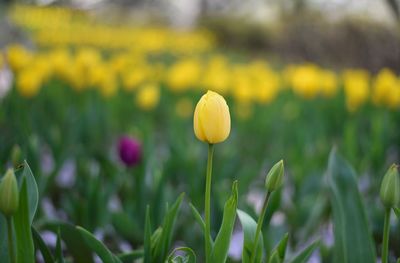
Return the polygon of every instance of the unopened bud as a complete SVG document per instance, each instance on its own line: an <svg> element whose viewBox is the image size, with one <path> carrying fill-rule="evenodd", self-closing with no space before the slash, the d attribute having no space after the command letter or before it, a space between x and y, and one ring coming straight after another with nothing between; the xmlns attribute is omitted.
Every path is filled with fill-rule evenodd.
<svg viewBox="0 0 400 263"><path fill-rule="evenodd" d="M382 202L387 208L391 208L395 207L399 204L400 200L400 179L398 170L397 165L393 164L386 173L383 178L380 191L380 197Z"/></svg>
<svg viewBox="0 0 400 263"><path fill-rule="evenodd" d="M13 169L9 169L6 173L5 175L0 182L0 212L1 212L6 216L11 216L18 210L19 200L19 194L17 181L14 173Z"/></svg>
<svg viewBox="0 0 400 263"><path fill-rule="evenodd" d="M284 169L284 165L283 160L281 160L273 166L268 173L266 178L265 185L267 191L271 192L276 190L282 185L283 181Z"/></svg>

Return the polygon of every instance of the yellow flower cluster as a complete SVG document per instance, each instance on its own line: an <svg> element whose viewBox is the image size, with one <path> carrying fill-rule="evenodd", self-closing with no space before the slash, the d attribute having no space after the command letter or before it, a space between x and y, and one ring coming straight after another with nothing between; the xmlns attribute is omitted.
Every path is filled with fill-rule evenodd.
<svg viewBox="0 0 400 263"><path fill-rule="evenodd" d="M105 97L111 97L121 88L128 92L137 92L136 102L143 109L150 110L158 104L160 94L159 87L164 85L174 93L184 94L188 91L196 91L213 90L224 95L231 96L241 107L240 117L247 118L251 113L251 107L254 103L261 104L269 104L283 90L291 89L295 95L307 100L318 98L332 98L338 95L342 85L348 111L353 112L370 100L376 105L385 106L392 109L400 107L400 79L395 73L388 69L383 69L374 78L366 70L345 70L341 75L313 64L291 65L283 69L281 73L273 69L267 62L257 61L250 61L244 64L232 63L227 57L217 54L202 57L198 56L190 56L176 57L173 62L166 62L161 59L151 61L144 54L133 51L123 51L111 53L106 58L101 50L93 48L78 48L73 52L66 48L56 48L34 53L19 45L12 45L7 48L6 57L9 65L16 75L17 88L21 95L28 97L36 95L47 80L54 78L65 81L76 91L92 88L96 88ZM187 102L181 102L178 108L190 108Z"/></svg>
<svg viewBox="0 0 400 263"><path fill-rule="evenodd" d="M194 105L187 93L211 90L235 101L233 109L237 117L245 119L251 116L253 105L258 104L264 105L273 101L282 92L291 92L302 99L309 100L320 98L331 99L343 94L348 111L354 112L369 101L376 105L396 109L400 107L400 78L389 69L383 69L375 77L365 70L349 69L340 73L309 63L288 66L278 71L274 69L264 60L252 60L239 63L232 60L230 56L216 50L212 35L203 31L191 31L181 32L165 28L140 28L118 27L100 24L83 12L62 8L50 7L42 8L22 6L15 6L11 13L15 22L31 31L37 45L37 51L29 50L20 45L12 45L6 48L5 64L8 64L15 74L17 89L22 96L31 97L36 96L44 84L52 79L62 80L78 92L88 89L95 89L106 98L111 97L120 89L133 94L135 104L143 110L151 110L157 107L161 94L161 87L166 87L173 93L181 96L176 105L177 116L189 117Z"/></svg>
<svg viewBox="0 0 400 263"><path fill-rule="evenodd" d="M204 30L186 31L178 31L163 27L138 27L115 25L107 25L100 23L95 19L84 12L67 8L55 7L40 7L16 5L11 11L11 19L18 25L29 30L32 34L34 42L40 46L44 47L80 45L95 47L106 49L128 49L143 53L169 52L181 54L207 51L214 47L214 40L211 34Z"/></svg>

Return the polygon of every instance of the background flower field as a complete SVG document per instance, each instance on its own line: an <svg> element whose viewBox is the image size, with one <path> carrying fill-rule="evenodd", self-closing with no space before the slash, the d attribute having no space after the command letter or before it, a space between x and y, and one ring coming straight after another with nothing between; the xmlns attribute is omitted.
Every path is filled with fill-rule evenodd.
<svg viewBox="0 0 400 263"><path fill-rule="evenodd" d="M197 102L208 89L224 96L230 109L232 130L228 139L219 145L215 154L212 199L212 228L214 237L222 219L224 204L230 195L233 180L238 180L238 207L256 219L260 212L265 191L263 182L268 171L280 158L285 160L285 185L272 196L265 220L270 224L263 229L265 252L270 252L285 233L289 232L288 254L292 255L315 240L319 240L319 248L310 256L309 262L338 262L335 235L335 206L330 189L334 183L335 159L328 160L332 147L354 167L357 183L355 188L341 188L343 196L356 191L362 198L362 208L374 245L373 250L380 258L384 210L378 195L382 178L392 163L399 163L400 147L400 106L399 49L393 53L399 64L370 68L368 64L354 67L308 60L280 59L278 55L238 44L221 41L221 32L206 23L190 28L171 27L159 22L141 24L134 20L104 19L105 15L66 6L39 6L15 4L5 6L4 18L22 37L9 34L0 37L6 44L0 48L0 164L2 175L10 165L16 167L26 159L38 186L39 202L33 224L51 249L56 249L57 223L78 225L93 233L113 252L120 253L143 248L147 204L153 227L161 225L165 217L165 203L173 204L181 193L185 191L185 198L176 221L172 247L186 245L196 250L199 262L203 262L203 241L202 232L191 212L189 202L202 211L204 196L206 149L193 134L193 113ZM128 166L120 157L121 138L134 138L141 156ZM400 225L397 217L392 217L390 243L390 263L400 257ZM229 262L240 262L242 236L240 223L236 223L231 245ZM68 235L61 230L61 239L65 238L64 257L70 258Z"/></svg>

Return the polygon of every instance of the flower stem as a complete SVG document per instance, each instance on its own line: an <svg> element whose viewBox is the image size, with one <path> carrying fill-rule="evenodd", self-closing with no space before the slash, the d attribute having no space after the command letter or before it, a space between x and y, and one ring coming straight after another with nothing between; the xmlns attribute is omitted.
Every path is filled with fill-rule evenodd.
<svg viewBox="0 0 400 263"><path fill-rule="evenodd" d="M12 225L12 218L11 216L7 216L6 219L7 223L8 241L8 246L10 262L13 263L15 263L16 262L14 248L13 236Z"/></svg>
<svg viewBox="0 0 400 263"><path fill-rule="evenodd" d="M389 240L390 224L390 222L391 208L386 208L385 211L384 225L383 236L382 255L382 263L387 263L388 261Z"/></svg>
<svg viewBox="0 0 400 263"><path fill-rule="evenodd" d="M210 237L211 237L210 215L210 208L211 190L212 168L214 146L213 144L209 144L208 149L208 158L207 165L206 180L205 201L205 245L206 259L206 263L210 262L211 250L211 241Z"/></svg>
<svg viewBox="0 0 400 263"><path fill-rule="evenodd" d="M268 191L265 197L261 213L260 217L258 219L257 226L254 243L252 250L250 263L253 263L255 259L256 249L257 251L258 242L264 220L265 215L267 207L269 202L270 196L272 192Z"/></svg>

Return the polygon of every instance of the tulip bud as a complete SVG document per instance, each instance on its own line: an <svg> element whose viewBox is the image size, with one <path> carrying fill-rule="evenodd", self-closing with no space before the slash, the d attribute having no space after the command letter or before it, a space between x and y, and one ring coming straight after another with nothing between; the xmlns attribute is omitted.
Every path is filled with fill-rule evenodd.
<svg viewBox="0 0 400 263"><path fill-rule="evenodd" d="M397 167L397 165L393 164L385 174L381 184L380 195L381 200L384 205L388 208L392 208L397 206L399 204L400 200L400 179Z"/></svg>
<svg viewBox="0 0 400 263"><path fill-rule="evenodd" d="M230 117L229 108L225 100L222 96L217 93L212 91L208 91L205 95L203 95L197 104L195 109L194 116L194 131L197 138L202 141L212 144L223 142L229 136L230 132L231 121Z"/></svg>
<svg viewBox="0 0 400 263"><path fill-rule="evenodd" d="M283 160L281 160L273 166L268 173L266 178L265 185L267 191L270 192L277 190L282 184L283 182L284 169L284 165Z"/></svg>
<svg viewBox="0 0 400 263"><path fill-rule="evenodd" d="M140 142L133 138L131 138L127 136L122 136L118 143L118 150L119 156L121 160L126 166L130 167L136 165L140 162L142 153L141 148Z"/></svg>
<svg viewBox="0 0 400 263"><path fill-rule="evenodd" d="M17 181L13 170L9 169L6 173L4 177L2 179L0 183L0 212L1 212L6 216L11 216L18 210L19 200L19 194Z"/></svg>

